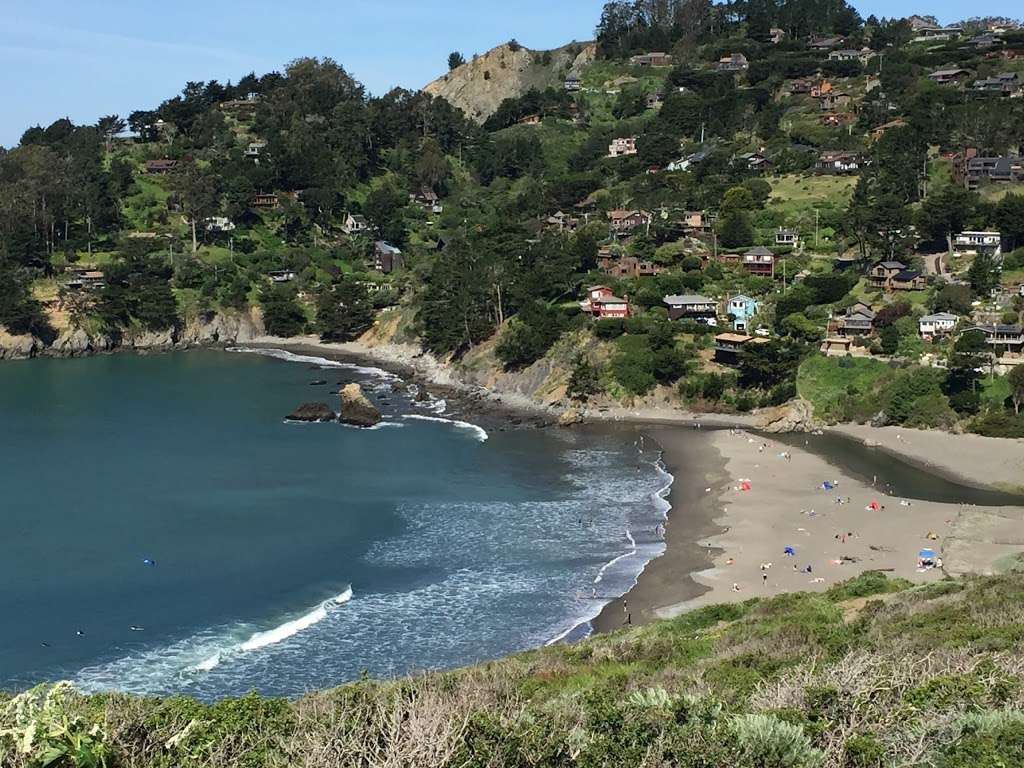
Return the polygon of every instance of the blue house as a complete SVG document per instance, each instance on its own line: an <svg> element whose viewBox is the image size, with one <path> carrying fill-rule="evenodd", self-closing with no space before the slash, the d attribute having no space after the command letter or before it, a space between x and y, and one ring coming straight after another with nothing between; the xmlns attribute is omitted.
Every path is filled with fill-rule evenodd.
<svg viewBox="0 0 1024 768"><path fill-rule="evenodd" d="M734 330L741 331L747 331L749 323L757 313L758 309L758 305L755 299L745 295L738 295L728 299L726 303L726 314L734 317Z"/></svg>

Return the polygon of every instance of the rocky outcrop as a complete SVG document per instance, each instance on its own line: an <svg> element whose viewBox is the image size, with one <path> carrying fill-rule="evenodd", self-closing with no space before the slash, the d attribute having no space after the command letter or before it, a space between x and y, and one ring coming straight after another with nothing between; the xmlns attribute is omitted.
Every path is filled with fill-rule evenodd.
<svg viewBox="0 0 1024 768"><path fill-rule="evenodd" d="M311 422L331 422L337 420L337 416L327 404L323 403L307 403L302 405L286 417L288 421Z"/></svg>
<svg viewBox="0 0 1024 768"><path fill-rule="evenodd" d="M760 415L757 428L769 433L814 432L821 429L821 423L816 420L813 413L813 407L807 400L797 399L781 407L767 411Z"/></svg>
<svg viewBox="0 0 1024 768"><path fill-rule="evenodd" d="M230 314L204 313L186 324L180 335L179 346L203 346L215 344L246 344L264 335L265 331L258 314Z"/></svg>
<svg viewBox="0 0 1024 768"><path fill-rule="evenodd" d="M381 413L366 397L358 383L351 383L342 388L340 393L341 399L341 414L340 419L342 423L360 427L373 427L381 421Z"/></svg>
<svg viewBox="0 0 1024 768"><path fill-rule="evenodd" d="M562 88L567 75L580 75L583 68L594 60L596 53L595 43L578 43L549 51L533 51L509 44L501 45L442 76L424 87L425 92L442 98L460 109L469 117L481 123L496 111L503 100L522 96L531 89L544 90L550 87Z"/></svg>
<svg viewBox="0 0 1024 768"><path fill-rule="evenodd" d="M40 340L30 335L14 335L7 332L4 328L0 327L0 360L11 360L26 359L36 356L44 346Z"/></svg>
<svg viewBox="0 0 1024 768"><path fill-rule="evenodd" d="M574 408L568 408L558 417L558 423L560 426L567 427L582 423L584 420L582 413Z"/></svg>

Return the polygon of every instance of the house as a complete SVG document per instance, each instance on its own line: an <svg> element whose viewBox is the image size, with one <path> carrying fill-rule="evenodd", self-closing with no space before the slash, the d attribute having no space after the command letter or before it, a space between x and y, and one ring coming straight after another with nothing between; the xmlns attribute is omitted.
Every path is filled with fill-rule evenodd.
<svg viewBox="0 0 1024 768"><path fill-rule="evenodd" d="M830 37L816 38L811 40L809 47L813 50L824 51L839 47L844 41L842 37L832 36Z"/></svg>
<svg viewBox="0 0 1024 768"><path fill-rule="evenodd" d="M927 25L915 30L916 36L911 42L937 42L946 41L958 38L962 31L960 27L943 27L936 25Z"/></svg>
<svg viewBox="0 0 1024 768"><path fill-rule="evenodd" d="M809 93L812 98L820 98L832 92L833 88L832 84L827 80L822 80L820 84L814 85L811 86Z"/></svg>
<svg viewBox="0 0 1024 768"><path fill-rule="evenodd" d="M561 232L575 232L579 225L579 219L571 216L561 211L559 211L554 214L545 220L545 224L549 227L557 230Z"/></svg>
<svg viewBox="0 0 1024 768"><path fill-rule="evenodd" d="M230 232L235 230L236 226L229 218L222 216L209 217L204 220L206 232Z"/></svg>
<svg viewBox="0 0 1024 768"><path fill-rule="evenodd" d="M745 55L741 53L733 53L729 55L721 58L717 61L713 68L721 72L739 72L749 69L749 62Z"/></svg>
<svg viewBox="0 0 1024 768"><path fill-rule="evenodd" d="M927 286L927 282L925 277L920 271L905 269L896 274L891 281L891 288L894 290L924 290Z"/></svg>
<svg viewBox="0 0 1024 768"><path fill-rule="evenodd" d="M659 90L645 96L645 105L647 109L660 109L664 103L664 93Z"/></svg>
<svg viewBox="0 0 1024 768"><path fill-rule="evenodd" d="M146 174L165 174L174 171L178 164L178 161L169 159L147 160L144 167Z"/></svg>
<svg viewBox="0 0 1024 768"><path fill-rule="evenodd" d="M1024 181L1024 161L1020 156L1005 156L988 157L974 156L968 157L963 174L964 182L967 188L972 190L976 189L985 181L1000 183L1017 182Z"/></svg>
<svg viewBox="0 0 1024 768"><path fill-rule="evenodd" d="M852 124L856 120L856 116L850 112L828 112L819 116L819 124L829 127L840 127Z"/></svg>
<svg viewBox="0 0 1024 768"><path fill-rule="evenodd" d="M276 208L279 204L279 199L277 195L272 193L266 194L260 193L262 194L257 194L252 198L251 205L256 208L265 208L269 209Z"/></svg>
<svg viewBox="0 0 1024 768"><path fill-rule="evenodd" d="M342 227L342 231L350 235L366 232L370 229L370 225L364 216L357 214L347 213Z"/></svg>
<svg viewBox="0 0 1024 768"><path fill-rule="evenodd" d="M863 48L859 50L851 49L843 49L831 51L828 56L828 61L856 61L866 66L870 59L878 54L868 48Z"/></svg>
<svg viewBox="0 0 1024 768"><path fill-rule="evenodd" d="M694 231L705 231L711 228L712 225L709 217L702 211L685 211L682 218L682 224L686 229Z"/></svg>
<svg viewBox="0 0 1024 768"><path fill-rule="evenodd" d="M717 325L717 302L712 299L698 295L670 295L664 297L664 302L667 306L670 319L675 320L683 319L692 320L702 324L713 326Z"/></svg>
<svg viewBox="0 0 1024 768"><path fill-rule="evenodd" d="M418 206L426 212L438 214L443 212L443 207L440 202L440 198L434 190L429 187L423 187L417 192L409 194L409 202Z"/></svg>
<svg viewBox="0 0 1024 768"><path fill-rule="evenodd" d="M906 127L907 123L903 118L896 118L896 119L882 124L871 130L871 137L873 141L879 141L886 132L893 129Z"/></svg>
<svg viewBox="0 0 1024 768"><path fill-rule="evenodd" d="M786 31L778 27L772 27L769 31L768 41L775 45L781 44L786 35Z"/></svg>
<svg viewBox="0 0 1024 768"><path fill-rule="evenodd" d="M724 264L737 264L741 263L742 259L741 255L737 253L722 253L717 256L717 262Z"/></svg>
<svg viewBox="0 0 1024 768"><path fill-rule="evenodd" d="M540 125L542 121L540 114L530 114L519 119L517 122L518 125L526 125L531 126L536 125Z"/></svg>
<svg viewBox="0 0 1024 768"><path fill-rule="evenodd" d="M637 150L636 145L637 137L624 137L613 139L609 147L608 157L615 158L637 154Z"/></svg>
<svg viewBox="0 0 1024 768"><path fill-rule="evenodd" d="M775 232L775 242L776 246L783 246L794 247L798 245L799 241L799 232L796 230L780 228Z"/></svg>
<svg viewBox="0 0 1024 768"><path fill-rule="evenodd" d="M404 261L402 251L398 248L384 241L376 241L374 244L374 269L385 274L389 274L400 269L404 266Z"/></svg>
<svg viewBox="0 0 1024 768"><path fill-rule="evenodd" d="M725 308L727 315L733 318L733 329L739 331L746 331L752 319L758 312L758 304L756 300L748 296L740 294L727 299Z"/></svg>
<svg viewBox="0 0 1024 768"><path fill-rule="evenodd" d="M974 331L979 331L985 335L986 342L994 354L999 356L1006 355L1019 356L1024 348L1024 333L1020 325L994 324L980 324L964 329L963 333Z"/></svg>
<svg viewBox="0 0 1024 768"><path fill-rule="evenodd" d="M671 162L665 169L671 172L680 171L685 171L705 161L711 154L713 148L709 148L698 151L676 161Z"/></svg>
<svg viewBox="0 0 1024 768"><path fill-rule="evenodd" d="M974 255L983 254L998 258L1002 255L1001 248L1001 233L992 231L964 231L955 235L953 239L953 252L962 255Z"/></svg>
<svg viewBox="0 0 1024 768"><path fill-rule="evenodd" d="M876 314L869 305L862 302L858 302L848 309L844 315L835 322L835 332L837 336L848 337L869 336L873 333Z"/></svg>
<svg viewBox="0 0 1024 768"><path fill-rule="evenodd" d="M829 337L824 340L820 347L821 353L828 357L841 357L850 356L852 352L853 339L842 337Z"/></svg>
<svg viewBox="0 0 1024 768"><path fill-rule="evenodd" d="M246 158L253 159L258 163L259 157L263 149L267 147L267 142L262 140L257 140L249 142L243 153Z"/></svg>
<svg viewBox="0 0 1024 768"><path fill-rule="evenodd" d="M587 296L580 304L580 308L584 313L591 314L595 319L608 318L627 318L629 314L629 306L628 299L623 299L615 296L611 289L606 286L591 286L587 291Z"/></svg>
<svg viewBox="0 0 1024 768"><path fill-rule="evenodd" d="M581 90L582 86L580 78L574 75L569 75L564 82L564 89L568 92L577 92Z"/></svg>
<svg viewBox="0 0 1024 768"><path fill-rule="evenodd" d="M630 256L622 256L616 261L606 261L607 267L601 270L613 277L631 279L654 276L662 272L663 268L649 261L643 260Z"/></svg>
<svg viewBox="0 0 1024 768"><path fill-rule="evenodd" d="M762 344L770 341L766 338L735 333L722 333L715 336L715 345L714 360L720 364L732 366L739 364L739 356L743 348L752 344Z"/></svg>
<svg viewBox="0 0 1024 768"><path fill-rule="evenodd" d="M775 263L775 256L773 252L764 246L755 246L744 253L742 261L743 266L751 275L767 277L774 277Z"/></svg>
<svg viewBox="0 0 1024 768"><path fill-rule="evenodd" d="M989 78L976 80L971 84L971 90L976 92L996 94L1001 96L1018 97L1022 94L1022 85L1016 72L1004 72Z"/></svg>
<svg viewBox="0 0 1024 768"><path fill-rule="evenodd" d="M828 151L820 154L816 162L815 167L817 171L824 173L844 174L857 172L860 167L860 157L857 153L846 151Z"/></svg>
<svg viewBox="0 0 1024 768"><path fill-rule="evenodd" d="M966 79L971 74L968 70L957 68L947 68L937 70L927 75L927 77L931 82L942 85L956 84Z"/></svg>
<svg viewBox="0 0 1024 768"><path fill-rule="evenodd" d="M919 334L923 339L931 340L937 337L949 334L955 327L959 319L955 314L943 312L922 316L919 321Z"/></svg>
<svg viewBox="0 0 1024 768"><path fill-rule="evenodd" d="M820 110L828 112L847 107L851 104L852 98L849 93L831 91L820 96L819 105Z"/></svg>
<svg viewBox="0 0 1024 768"><path fill-rule="evenodd" d="M810 80L799 79L791 82L788 86L788 92L793 95L810 94L814 86Z"/></svg>
<svg viewBox="0 0 1024 768"><path fill-rule="evenodd" d="M271 282L279 284L292 282L296 279L297 274L294 270L286 269L281 269L268 272L268 276Z"/></svg>
<svg viewBox="0 0 1024 768"><path fill-rule="evenodd" d="M750 152L738 155L738 160L745 165L748 170L762 170L767 168L772 164L762 152Z"/></svg>
<svg viewBox="0 0 1024 768"><path fill-rule="evenodd" d="M897 274L907 269L906 265L897 261L883 261L874 265L871 269L868 275L868 281L872 287L880 289L891 289L893 280Z"/></svg>
<svg viewBox="0 0 1024 768"><path fill-rule="evenodd" d="M628 232L641 227L648 227L653 219L649 213L643 211L616 209L607 212L610 229L616 233Z"/></svg>
<svg viewBox="0 0 1024 768"><path fill-rule="evenodd" d="M644 54L633 56L629 59L632 66L645 67L669 67L673 65L673 57L669 54L662 52L652 52Z"/></svg>
<svg viewBox="0 0 1024 768"><path fill-rule="evenodd" d="M992 32L984 32L971 37L967 42L968 45L978 49L991 48L1002 43L998 36Z"/></svg>
<svg viewBox="0 0 1024 768"><path fill-rule="evenodd" d="M68 267L67 270L69 276L64 285L69 291L88 291L100 289L104 286L104 272L90 268L72 267Z"/></svg>

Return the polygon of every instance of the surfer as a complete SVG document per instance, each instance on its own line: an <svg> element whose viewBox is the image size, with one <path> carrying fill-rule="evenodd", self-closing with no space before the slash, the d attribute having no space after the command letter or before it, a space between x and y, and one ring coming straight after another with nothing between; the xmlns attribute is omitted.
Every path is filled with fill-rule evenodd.
<svg viewBox="0 0 1024 768"><path fill-rule="evenodd" d="M76 636L80 637L84 637L85 635L84 631L80 629L76 630Z"/></svg>
<svg viewBox="0 0 1024 768"><path fill-rule="evenodd" d="M134 632L139 632L144 631L144 628L138 626L132 625L128 628Z"/></svg>

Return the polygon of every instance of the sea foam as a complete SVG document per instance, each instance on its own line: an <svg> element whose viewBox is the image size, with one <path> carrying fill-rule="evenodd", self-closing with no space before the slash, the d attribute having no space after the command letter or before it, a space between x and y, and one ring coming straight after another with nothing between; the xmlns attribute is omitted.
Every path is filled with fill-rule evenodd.
<svg viewBox="0 0 1024 768"><path fill-rule="evenodd" d="M400 418L412 420L425 421L450 424L458 428L465 429L473 432L476 438L480 442L484 442L488 440L489 434L481 427L471 423L454 419L418 414L404 414Z"/></svg>

